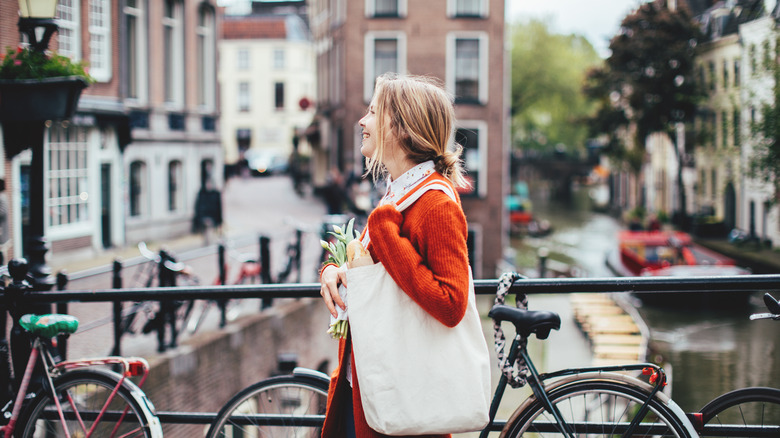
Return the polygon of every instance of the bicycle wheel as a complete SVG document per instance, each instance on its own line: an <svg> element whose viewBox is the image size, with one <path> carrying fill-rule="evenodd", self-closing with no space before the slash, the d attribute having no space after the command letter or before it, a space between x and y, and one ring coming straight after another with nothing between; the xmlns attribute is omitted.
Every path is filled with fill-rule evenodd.
<svg viewBox="0 0 780 438"><path fill-rule="evenodd" d="M76 370L64 374L54 381L54 385L70 436L115 437L134 437L155 438L162 437L162 430L150 402L136 385L127 380L112 398L112 394L119 380L119 375L111 372L92 370ZM15 436L24 438L45 437L62 437L66 436L50 391L41 391L26 409L17 426ZM99 413L105 408L103 415Z"/></svg>
<svg viewBox="0 0 780 438"><path fill-rule="evenodd" d="M628 426L648 396L648 391L625 382L602 380L580 380L554 389L548 392L549 399L558 409L574 437L622 437ZM512 415L502 433L501 437L563 437L553 416L538 399L532 398ZM687 431L678 416L656 398L650 402L648 413L631 436L636 437L663 437L690 438L691 434Z"/></svg>
<svg viewBox="0 0 780 438"><path fill-rule="evenodd" d="M731 431L716 434L705 431L699 436L704 437L714 436L745 437L775 437L780 436L780 389L761 387L753 387L739 389L722 395L711 401L700 410L702 421L705 426L713 426L713 429L731 425L736 426L752 426L757 428L749 432Z"/></svg>
<svg viewBox="0 0 780 438"><path fill-rule="evenodd" d="M246 388L233 397L220 411L208 431L207 438L269 437L321 437L321 424L326 408L328 385L327 381L299 375L273 377L256 383ZM266 414L276 416L269 424L264 424L257 418L252 417L256 414ZM308 421L300 420L301 416L318 415Z"/></svg>

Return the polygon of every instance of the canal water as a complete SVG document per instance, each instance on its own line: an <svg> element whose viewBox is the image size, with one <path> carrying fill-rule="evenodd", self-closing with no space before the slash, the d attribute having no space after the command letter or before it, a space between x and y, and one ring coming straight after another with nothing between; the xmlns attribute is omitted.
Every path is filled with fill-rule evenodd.
<svg viewBox="0 0 780 438"><path fill-rule="evenodd" d="M696 411L713 398L734 389L751 386L780 387L780 322L771 320L749 321L749 314L766 311L758 293L751 301L751 307L736 310L680 309L656 308L642 305L641 301L633 300L651 331L651 360L664 366L671 375L672 398L687 412ZM552 227L552 233L545 237L513 239L513 247L518 251L518 267L538 267L538 249L543 247L549 250L549 259L577 266L575 272L588 277L608 277L613 275L604 263L607 253L617 247L617 233L623 227L616 218L592 211L587 189L575 190L572 200L565 202L546 201L546 190L531 190L533 202L532 210L536 218L548 220Z"/></svg>

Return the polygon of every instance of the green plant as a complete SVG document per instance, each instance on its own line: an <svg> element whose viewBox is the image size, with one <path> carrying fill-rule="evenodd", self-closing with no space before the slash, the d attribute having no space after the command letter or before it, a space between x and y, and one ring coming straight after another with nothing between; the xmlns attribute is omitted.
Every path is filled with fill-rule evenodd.
<svg viewBox="0 0 780 438"><path fill-rule="evenodd" d="M5 54L0 59L0 79L7 80L40 79L56 77L79 76L83 78L89 83L93 83L94 79L88 74L85 61L73 61L69 58L53 52L47 53L20 46L16 49L8 48Z"/></svg>

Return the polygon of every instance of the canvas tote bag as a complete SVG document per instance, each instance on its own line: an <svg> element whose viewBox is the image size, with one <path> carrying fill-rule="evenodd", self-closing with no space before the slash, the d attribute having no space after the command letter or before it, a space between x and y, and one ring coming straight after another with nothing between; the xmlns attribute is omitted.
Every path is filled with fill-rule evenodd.
<svg viewBox="0 0 780 438"><path fill-rule="evenodd" d="M373 265L349 269L346 274L349 293L349 317L357 377L360 383L362 404L368 425L374 430L387 435L411 435L453 433L481 430L487 424L490 401L490 373L489 354L476 305L471 269L469 269L469 296L466 314L457 327L449 328L442 324L416 304L393 280L380 262ZM438 181L421 187L396 207L401 211L418 199L425 191L435 189L443 191L455 199L450 187Z"/></svg>

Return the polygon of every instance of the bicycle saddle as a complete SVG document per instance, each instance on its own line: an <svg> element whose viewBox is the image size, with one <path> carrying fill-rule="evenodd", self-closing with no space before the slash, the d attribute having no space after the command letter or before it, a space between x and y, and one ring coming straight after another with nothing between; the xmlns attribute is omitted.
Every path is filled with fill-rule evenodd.
<svg viewBox="0 0 780 438"><path fill-rule="evenodd" d="M495 305L490 311L488 315L497 322L508 321L514 325L518 334L524 337L527 337L534 333L538 339L546 339L549 335L550 331L560 329L561 320L559 314L548 311L534 311L522 309L505 305Z"/></svg>
<svg viewBox="0 0 780 438"><path fill-rule="evenodd" d="M71 334L77 330L79 321L76 317L70 315L58 314L47 314L43 315L27 314L20 318L19 323L24 329L36 335L46 338L52 338L62 333Z"/></svg>

